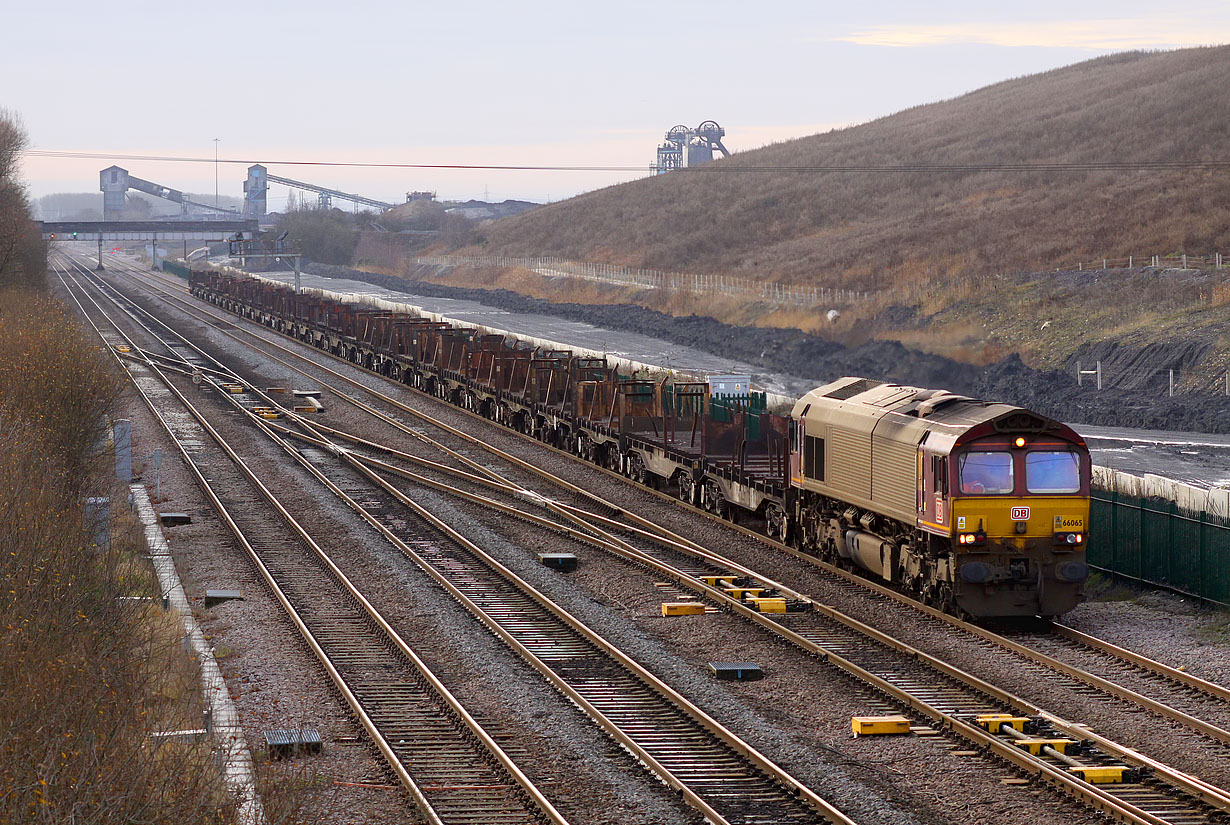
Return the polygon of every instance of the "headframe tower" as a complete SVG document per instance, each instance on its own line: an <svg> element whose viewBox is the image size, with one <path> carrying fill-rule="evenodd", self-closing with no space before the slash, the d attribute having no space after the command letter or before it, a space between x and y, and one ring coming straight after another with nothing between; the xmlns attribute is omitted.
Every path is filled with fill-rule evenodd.
<svg viewBox="0 0 1230 825"><path fill-rule="evenodd" d="M723 156L729 157L730 153L721 141L726 131L714 120L706 120L694 129L681 125L674 126L666 133L664 142L657 150L657 160L653 167L656 174L662 174L677 169L695 166L712 161L714 157L714 150L720 151Z"/></svg>

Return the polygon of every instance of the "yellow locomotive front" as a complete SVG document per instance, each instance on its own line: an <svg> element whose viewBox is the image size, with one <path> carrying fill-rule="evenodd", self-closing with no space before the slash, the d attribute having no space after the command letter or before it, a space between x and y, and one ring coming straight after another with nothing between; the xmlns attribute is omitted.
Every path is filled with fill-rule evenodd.
<svg viewBox="0 0 1230 825"><path fill-rule="evenodd" d="M972 615L1056 616L1080 603L1088 570L1085 560L1089 512L1091 464L1088 451L1078 434L1061 425L1014 431L1011 426L998 429L989 421L958 438L940 467L949 476L945 480L947 513L939 512L931 527L943 529L951 541L953 556L953 597L958 607Z"/></svg>

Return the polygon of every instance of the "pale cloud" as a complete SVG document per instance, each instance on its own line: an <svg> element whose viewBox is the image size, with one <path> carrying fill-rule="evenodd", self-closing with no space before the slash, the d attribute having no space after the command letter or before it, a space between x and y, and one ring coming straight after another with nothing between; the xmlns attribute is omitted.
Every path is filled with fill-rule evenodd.
<svg viewBox="0 0 1230 825"><path fill-rule="evenodd" d="M867 27L829 40L882 47L924 47L975 44L1016 47L1052 47L1106 50L1149 48L1172 48L1230 43L1230 23L1212 24L1187 17L1154 17L1114 18L1041 22L980 22L925 24L893 24Z"/></svg>

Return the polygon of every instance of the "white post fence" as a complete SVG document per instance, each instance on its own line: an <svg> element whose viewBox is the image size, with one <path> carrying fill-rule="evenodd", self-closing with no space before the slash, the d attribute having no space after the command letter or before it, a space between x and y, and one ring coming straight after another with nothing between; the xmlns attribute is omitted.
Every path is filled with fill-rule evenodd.
<svg viewBox="0 0 1230 825"><path fill-rule="evenodd" d="M820 286L806 286L754 280L735 276L670 272L597 263L572 261L552 257L520 258L501 256L446 256L419 256L413 259L416 264L439 266L475 266L529 269L541 275L574 277L617 285L759 299L778 304L805 307L848 305L866 301L878 293ZM1147 266L1157 269L1174 268L1223 269L1226 263L1221 252L1209 256L1199 257L1186 254L1139 256L1131 255L1121 259L1101 258L1102 270L1131 268L1147 259ZM1084 262L1080 260L1075 267L1057 267L1055 271L1071 270L1084 271Z"/></svg>
<svg viewBox="0 0 1230 825"><path fill-rule="evenodd" d="M516 258L501 256L420 256L413 259L416 264L435 266L473 266L529 269L541 275L574 277L616 285L685 291L704 294L718 294L733 297L752 297L779 304L811 306L854 303L868 300L873 293L827 287L811 287L760 281L735 276L669 272L640 268L636 269L607 264L571 261L549 257L533 258Z"/></svg>
<svg viewBox="0 0 1230 825"><path fill-rule="evenodd" d="M1078 386L1082 386L1084 376L1096 376L1096 390L1102 391L1102 368L1101 361L1097 360L1095 369L1089 370L1082 369L1081 362L1077 362L1077 370Z"/></svg>

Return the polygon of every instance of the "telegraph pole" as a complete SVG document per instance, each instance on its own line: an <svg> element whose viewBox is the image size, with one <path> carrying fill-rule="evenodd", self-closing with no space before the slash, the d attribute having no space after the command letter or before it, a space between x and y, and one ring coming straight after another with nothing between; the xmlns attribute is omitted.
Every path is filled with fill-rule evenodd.
<svg viewBox="0 0 1230 825"><path fill-rule="evenodd" d="M218 207L219 203L218 168L218 146L220 139L214 137L213 141L215 144L215 207Z"/></svg>

